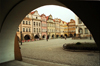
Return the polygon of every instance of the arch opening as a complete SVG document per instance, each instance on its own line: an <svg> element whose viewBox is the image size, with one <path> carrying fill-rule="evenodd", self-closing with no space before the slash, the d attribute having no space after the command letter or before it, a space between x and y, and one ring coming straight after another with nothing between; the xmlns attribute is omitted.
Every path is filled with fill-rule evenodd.
<svg viewBox="0 0 100 66"><path fill-rule="evenodd" d="M56 38L60 37L58 36L60 35L56 35Z"/></svg>
<svg viewBox="0 0 100 66"><path fill-rule="evenodd" d="M27 13L25 12L24 16ZM18 21L20 21L20 19ZM23 19L21 18L21 19ZM8 20L10 22L10 21ZM19 25L17 24L17 25ZM29 37L28 38L29 39ZM28 11L27 11L28 12ZM20 12L19 13L20 13ZM22 16L21 16L22 17ZM13 21L12 21L13 22ZM38 37L39 38L39 37Z"/></svg>
<svg viewBox="0 0 100 66"><path fill-rule="evenodd" d="M30 36L29 35L25 35L24 38L26 40L30 40Z"/></svg>

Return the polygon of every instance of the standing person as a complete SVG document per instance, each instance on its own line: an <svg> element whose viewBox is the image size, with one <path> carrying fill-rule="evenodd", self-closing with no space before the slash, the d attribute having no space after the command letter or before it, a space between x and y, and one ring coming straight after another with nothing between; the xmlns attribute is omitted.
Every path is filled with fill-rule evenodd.
<svg viewBox="0 0 100 66"><path fill-rule="evenodd" d="M65 35L65 39L66 41L66 37Z"/></svg>
<svg viewBox="0 0 100 66"><path fill-rule="evenodd" d="M48 40L48 35L47 37L47 42Z"/></svg>
<svg viewBox="0 0 100 66"><path fill-rule="evenodd" d="M91 34L90 36L90 41L91 39Z"/></svg>

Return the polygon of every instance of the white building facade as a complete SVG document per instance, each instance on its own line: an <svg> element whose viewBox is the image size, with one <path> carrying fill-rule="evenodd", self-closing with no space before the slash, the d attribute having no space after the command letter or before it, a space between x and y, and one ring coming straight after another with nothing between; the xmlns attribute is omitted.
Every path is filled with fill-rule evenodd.
<svg viewBox="0 0 100 66"><path fill-rule="evenodd" d="M76 27L76 37L90 37L91 34L89 30L88 29L81 20L77 15L75 15L75 19Z"/></svg>
<svg viewBox="0 0 100 66"><path fill-rule="evenodd" d="M31 12L32 16L32 30L33 28L32 32L34 36L34 38L41 38L41 19L40 15L39 15L37 10L33 12Z"/></svg>

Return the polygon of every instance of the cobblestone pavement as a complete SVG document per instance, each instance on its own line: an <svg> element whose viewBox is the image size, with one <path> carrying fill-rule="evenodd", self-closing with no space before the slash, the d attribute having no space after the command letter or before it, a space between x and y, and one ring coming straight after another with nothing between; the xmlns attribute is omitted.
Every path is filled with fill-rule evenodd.
<svg viewBox="0 0 100 66"><path fill-rule="evenodd" d="M36 41L32 42L28 42L22 43L24 44L20 46L21 48L21 52L23 57L34 59L46 61L57 63L63 64L67 64L73 66L99 66L100 60L99 56L99 52L92 52L94 51L90 52L77 52L65 51L63 48L63 44L65 43L69 43L84 42L96 42L93 40L85 39L77 40L73 40L70 38L66 39L67 40L63 39L51 39L47 41L45 40Z"/></svg>

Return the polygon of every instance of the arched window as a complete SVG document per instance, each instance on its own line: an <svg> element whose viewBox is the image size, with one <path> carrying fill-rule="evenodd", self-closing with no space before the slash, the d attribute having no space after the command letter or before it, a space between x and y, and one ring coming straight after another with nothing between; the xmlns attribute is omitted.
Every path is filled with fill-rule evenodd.
<svg viewBox="0 0 100 66"><path fill-rule="evenodd" d="M28 28L26 28L26 32L28 32Z"/></svg>
<svg viewBox="0 0 100 66"><path fill-rule="evenodd" d="M37 17L36 18L37 20Z"/></svg>
<svg viewBox="0 0 100 66"><path fill-rule="evenodd" d="M28 23L28 21L26 21L26 26Z"/></svg>
<svg viewBox="0 0 100 66"><path fill-rule="evenodd" d="M30 22L29 20L29 24L30 26Z"/></svg>
<svg viewBox="0 0 100 66"><path fill-rule="evenodd" d="M35 23L34 21L34 25L35 27Z"/></svg>
<svg viewBox="0 0 100 66"><path fill-rule="evenodd" d="M83 32L82 28L79 28L79 33L82 34Z"/></svg>
<svg viewBox="0 0 100 66"><path fill-rule="evenodd" d="M85 28L85 34L88 34L88 30L89 29Z"/></svg>
<svg viewBox="0 0 100 66"><path fill-rule="evenodd" d="M25 32L25 28L23 28L23 32Z"/></svg>
<svg viewBox="0 0 100 66"><path fill-rule="evenodd" d="M77 19L79 20L79 24L83 23L82 22L81 19Z"/></svg>
<svg viewBox="0 0 100 66"><path fill-rule="evenodd" d="M25 21L23 21L23 24L25 24Z"/></svg>

